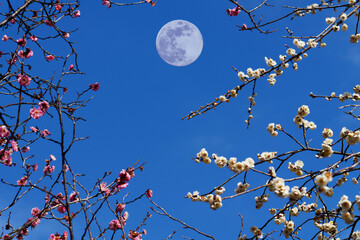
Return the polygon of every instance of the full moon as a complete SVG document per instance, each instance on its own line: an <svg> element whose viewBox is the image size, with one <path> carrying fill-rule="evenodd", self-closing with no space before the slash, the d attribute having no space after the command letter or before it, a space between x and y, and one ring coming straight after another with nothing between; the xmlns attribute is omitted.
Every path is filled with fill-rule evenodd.
<svg viewBox="0 0 360 240"><path fill-rule="evenodd" d="M169 22L162 27L158 33L156 40L156 46L158 53L163 60L169 64L175 66L186 66L194 62L200 55L202 51L203 45L203 39L201 34L198 28L193 24L187 21L183 20L175 20L170 22Z"/></svg>

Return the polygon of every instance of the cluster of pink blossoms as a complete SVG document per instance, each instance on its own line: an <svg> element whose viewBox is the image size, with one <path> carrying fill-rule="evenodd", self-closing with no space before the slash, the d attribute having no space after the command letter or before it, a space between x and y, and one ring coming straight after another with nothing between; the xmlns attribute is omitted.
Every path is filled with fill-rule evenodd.
<svg viewBox="0 0 360 240"><path fill-rule="evenodd" d="M60 233L52 234L51 233L49 240L67 240L68 236L68 232L66 231L64 231L63 235L59 234Z"/></svg>
<svg viewBox="0 0 360 240"><path fill-rule="evenodd" d="M12 164L12 159L11 154L12 156L13 150L11 149L8 150L2 149L0 151L0 159L5 166L11 166Z"/></svg>
<svg viewBox="0 0 360 240"><path fill-rule="evenodd" d="M140 232L134 231L131 230L128 235L129 238L133 240L141 240L142 234ZM143 231L144 236L145 235L147 234L147 233L145 229Z"/></svg>
<svg viewBox="0 0 360 240"><path fill-rule="evenodd" d="M40 219L45 216L46 216L47 212L45 212L41 213L40 209L36 207L33 207L31 211L32 217L28 219L26 223L30 223L31 221L31 227L34 228L38 225L40 224Z"/></svg>
<svg viewBox="0 0 360 240"><path fill-rule="evenodd" d="M39 119L40 117L44 115L49 108L50 106L48 102L47 101L43 101L38 103L39 108L35 108L35 107L30 109L30 116L35 119Z"/></svg>
<svg viewBox="0 0 360 240"><path fill-rule="evenodd" d="M56 58L52 55L47 55L46 58L47 61L51 61L55 59Z"/></svg>
<svg viewBox="0 0 360 240"><path fill-rule="evenodd" d="M126 225L126 222L129 216L128 212L126 210L122 215L122 216L117 219L113 220L109 223L109 229L113 231L115 231L122 228L122 227Z"/></svg>
<svg viewBox="0 0 360 240"><path fill-rule="evenodd" d="M97 82L93 84L89 84L90 89L93 89L91 90L96 91L100 89L100 86L98 82Z"/></svg>
<svg viewBox="0 0 360 240"><path fill-rule="evenodd" d="M236 7L233 9L227 9L226 11L229 16L237 16L238 15L240 11L240 7Z"/></svg>
<svg viewBox="0 0 360 240"><path fill-rule="evenodd" d="M33 51L32 51L28 48L27 47L25 52L22 50L21 49L18 53L18 56L23 59L25 58L29 58L33 56Z"/></svg>
<svg viewBox="0 0 360 240"><path fill-rule="evenodd" d="M3 138L10 136L10 132L5 125L1 125L3 126L0 126L0 137Z"/></svg>
<svg viewBox="0 0 360 240"><path fill-rule="evenodd" d="M17 185L20 186L24 186L28 183L27 182L28 177L27 176L23 176L20 180L17 180Z"/></svg>
<svg viewBox="0 0 360 240"><path fill-rule="evenodd" d="M62 193L58 193L56 196L56 200L55 198L51 203L50 206L53 207L57 206L56 208L58 211L59 212L63 214L66 212L66 207L60 202L63 201L66 199L64 195Z"/></svg>

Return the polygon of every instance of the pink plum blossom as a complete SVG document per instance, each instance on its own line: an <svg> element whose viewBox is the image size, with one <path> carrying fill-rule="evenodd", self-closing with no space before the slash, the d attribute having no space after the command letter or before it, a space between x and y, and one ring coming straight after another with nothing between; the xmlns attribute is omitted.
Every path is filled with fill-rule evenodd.
<svg viewBox="0 0 360 240"><path fill-rule="evenodd" d="M29 58L33 56L33 51L32 51L28 48L27 47L25 52L22 50L21 49L18 53L18 56L23 59L25 58Z"/></svg>
<svg viewBox="0 0 360 240"><path fill-rule="evenodd" d="M11 166L12 164L12 157L10 157L4 160L3 161L4 165L7 166Z"/></svg>
<svg viewBox="0 0 360 240"><path fill-rule="evenodd" d="M34 228L38 225L40 224L40 219L35 217L31 217L33 218L29 218L27 221L27 223L33 222L31 224L32 229L33 228Z"/></svg>
<svg viewBox="0 0 360 240"><path fill-rule="evenodd" d="M52 166L49 165L45 166L43 170L45 176L46 175L50 174L55 171L55 166Z"/></svg>
<svg viewBox="0 0 360 240"><path fill-rule="evenodd" d="M56 208L60 213L64 214L66 211L66 210L65 206L61 204L61 205Z"/></svg>
<svg viewBox="0 0 360 240"><path fill-rule="evenodd" d="M72 16L75 18L78 17L80 17L80 11L78 10L76 10L73 14Z"/></svg>
<svg viewBox="0 0 360 240"><path fill-rule="evenodd" d="M13 152L12 153L12 149L8 150L1 149L0 152L0 160L2 160L4 165L7 166L11 166L12 164L12 158L11 156Z"/></svg>
<svg viewBox="0 0 360 240"><path fill-rule="evenodd" d="M56 58L52 55L47 55L46 58L47 61L51 61L55 59Z"/></svg>
<svg viewBox="0 0 360 240"><path fill-rule="evenodd" d="M40 209L36 207L34 207L33 209L32 207L31 213L33 217L35 217L39 215L40 213Z"/></svg>
<svg viewBox="0 0 360 240"><path fill-rule="evenodd" d="M100 89L100 86L98 82L97 82L93 84L89 84L90 89L93 89L91 90L96 91Z"/></svg>
<svg viewBox="0 0 360 240"><path fill-rule="evenodd" d="M133 231L131 230L128 235L129 238L133 240L141 240L142 234L138 233L140 232Z"/></svg>
<svg viewBox="0 0 360 240"><path fill-rule="evenodd" d="M47 19L43 22L48 26L53 27L53 23L49 20Z"/></svg>
<svg viewBox="0 0 360 240"><path fill-rule="evenodd" d="M116 189L124 189L125 188L130 184L126 182L121 182L119 183L118 183L116 187L118 188Z"/></svg>
<svg viewBox="0 0 360 240"><path fill-rule="evenodd" d="M7 35L5 35L2 37L2 41L6 42L9 38Z"/></svg>
<svg viewBox="0 0 360 240"><path fill-rule="evenodd" d="M73 202L78 200L79 198L78 197L78 193L76 192L72 192L69 197L70 202Z"/></svg>
<svg viewBox="0 0 360 240"><path fill-rule="evenodd" d="M17 45L24 46L27 44L27 40L23 38L21 38L15 41L19 44Z"/></svg>
<svg viewBox="0 0 360 240"><path fill-rule="evenodd" d="M6 234L3 236L3 240L10 240L11 239L10 235Z"/></svg>
<svg viewBox="0 0 360 240"><path fill-rule="evenodd" d="M38 119L45 114L44 113L40 108L34 108L36 107L30 109L30 116L34 119Z"/></svg>
<svg viewBox="0 0 360 240"><path fill-rule="evenodd" d="M46 101L41 101L43 102L39 102L38 105L41 110L45 113L49 108L50 106L48 102Z"/></svg>
<svg viewBox="0 0 360 240"><path fill-rule="evenodd" d="M56 10L59 11L62 9L62 6L59 4L58 3L55 7Z"/></svg>
<svg viewBox="0 0 360 240"><path fill-rule="evenodd" d="M75 71L74 66L72 63L69 67L68 71Z"/></svg>
<svg viewBox="0 0 360 240"><path fill-rule="evenodd" d="M42 136L45 137L48 135L51 135L50 131L46 129L42 131Z"/></svg>
<svg viewBox="0 0 360 240"><path fill-rule="evenodd" d="M242 25L242 30L246 30L247 29L247 25L245 24Z"/></svg>
<svg viewBox="0 0 360 240"><path fill-rule="evenodd" d="M131 177L129 173L123 169L119 174L120 180L121 181L127 182L130 181Z"/></svg>
<svg viewBox="0 0 360 240"><path fill-rule="evenodd" d="M10 132L5 125L1 125L3 126L0 126L0 137L4 138L10 136Z"/></svg>
<svg viewBox="0 0 360 240"><path fill-rule="evenodd" d="M38 129L34 127L30 127L30 128L33 132L37 132L38 130Z"/></svg>
<svg viewBox="0 0 360 240"><path fill-rule="evenodd" d="M30 149L30 147L28 146L26 147L24 147L20 150L24 153L25 153L29 151Z"/></svg>
<svg viewBox="0 0 360 240"><path fill-rule="evenodd" d="M18 144L16 141L12 140L11 139L10 143L14 152L18 152L19 151Z"/></svg>
<svg viewBox="0 0 360 240"><path fill-rule="evenodd" d="M228 15L231 16L237 16L238 15L240 11L240 7L236 7L233 9L228 9L226 10Z"/></svg>
<svg viewBox="0 0 360 240"><path fill-rule="evenodd" d="M31 78L26 75L22 74L24 75L18 74L17 76L17 80L20 85L23 86L28 86L30 84Z"/></svg>
<svg viewBox="0 0 360 240"><path fill-rule="evenodd" d="M115 231L121 228L121 225L118 219L114 220L112 220L109 224L109 229L113 231Z"/></svg>
<svg viewBox="0 0 360 240"><path fill-rule="evenodd" d="M101 183L99 189L100 187L100 191L105 193L105 196L108 196L110 194L110 190L106 187L107 185L107 183L105 182L103 182Z"/></svg>
<svg viewBox="0 0 360 240"><path fill-rule="evenodd" d="M63 37L65 38L69 38L70 36L70 34L66 32L63 32Z"/></svg>
<svg viewBox="0 0 360 240"><path fill-rule="evenodd" d="M38 167L38 164L36 162L33 166L33 170L34 172L37 171Z"/></svg>
<svg viewBox="0 0 360 240"><path fill-rule="evenodd" d="M146 194L147 197L150 198L154 195L153 194L152 190L148 189L145 194Z"/></svg>
<svg viewBox="0 0 360 240"><path fill-rule="evenodd" d="M31 37L30 35L30 39L35 42L38 40L36 36L32 35Z"/></svg>
<svg viewBox="0 0 360 240"><path fill-rule="evenodd" d="M118 203L116 207L116 212L120 213L124 210L126 205L124 204Z"/></svg>
<svg viewBox="0 0 360 240"><path fill-rule="evenodd" d="M102 3L102 5L107 6L109 9L111 6L111 5L109 1L107 0L103 0Z"/></svg>
<svg viewBox="0 0 360 240"><path fill-rule="evenodd" d="M28 177L27 176L23 176L20 180L17 180L17 185L20 186L25 186L27 183L27 179Z"/></svg>

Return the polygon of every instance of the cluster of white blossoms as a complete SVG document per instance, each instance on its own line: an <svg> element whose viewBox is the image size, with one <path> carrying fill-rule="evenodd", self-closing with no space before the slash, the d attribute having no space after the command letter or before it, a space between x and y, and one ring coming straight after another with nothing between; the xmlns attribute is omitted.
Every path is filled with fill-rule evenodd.
<svg viewBox="0 0 360 240"><path fill-rule="evenodd" d="M294 231L295 223L292 221L285 221L284 223L285 227L282 231L283 234L285 238L289 238L291 233Z"/></svg>
<svg viewBox="0 0 360 240"><path fill-rule="evenodd" d="M239 194L240 193L245 192L250 186L250 184L248 183L244 183L240 182L237 184L237 188L235 189L235 193Z"/></svg>
<svg viewBox="0 0 360 240"><path fill-rule="evenodd" d="M312 130L315 130L317 126L316 125L313 121L310 121L310 122L303 118L306 117L310 112L310 110L308 106L306 105L302 105L302 106L298 108L297 114L293 120L296 125L298 125L298 126L300 129L302 125L304 128L308 128Z"/></svg>
<svg viewBox="0 0 360 240"><path fill-rule="evenodd" d="M212 158L210 158L208 153L205 148L202 148L199 153L197 153L195 160L195 162L200 163L198 162L203 162L207 164L211 163L211 159L214 159L214 163L220 168L224 168L226 166L231 170L237 173L247 171L255 166L255 162L252 158L248 157L244 161L238 162L236 157L230 157L228 161L227 158L223 156L218 156L217 154L213 153L211 157Z"/></svg>
<svg viewBox="0 0 360 240"><path fill-rule="evenodd" d="M278 132L275 130L282 130L282 128L280 124L276 124L276 125L273 123L269 123L267 127L267 131L271 134L270 135L274 137L278 135Z"/></svg>
<svg viewBox="0 0 360 240"><path fill-rule="evenodd" d="M247 68L246 75L244 72L240 71L238 72L238 76L241 81L244 82L248 81L249 78L253 78L257 79L261 77L266 71L267 70L263 68L259 68L254 70L251 68ZM276 65L276 62L275 63Z"/></svg>
<svg viewBox="0 0 360 240"><path fill-rule="evenodd" d="M221 195L225 192L225 188L224 187L220 187L220 188L215 189L215 194L217 195Z"/></svg>
<svg viewBox="0 0 360 240"><path fill-rule="evenodd" d="M312 39L312 38L308 40L307 45L311 47L312 48L316 48L318 44L315 40L316 39Z"/></svg>
<svg viewBox="0 0 360 240"><path fill-rule="evenodd" d="M334 17L327 17L325 20L325 21L327 24L331 24L335 22L336 20L336 18Z"/></svg>
<svg viewBox="0 0 360 240"><path fill-rule="evenodd" d="M302 169L304 165L303 161L299 160L297 160L293 165L290 161L288 164L288 169L292 172L293 172L298 176L302 176L304 174L302 170Z"/></svg>
<svg viewBox="0 0 360 240"><path fill-rule="evenodd" d="M290 187L285 185L285 182L283 178L275 177L277 178L272 179L271 181L267 183L269 187L269 191L271 191L275 193L278 196L282 198L284 198L288 197L290 189Z"/></svg>
<svg viewBox="0 0 360 240"><path fill-rule="evenodd" d="M295 186L291 188L291 190L289 194L289 199L292 201L296 201L302 198L302 197L307 195L307 188L305 187L303 187L299 189L299 187L297 186Z"/></svg>
<svg viewBox="0 0 360 240"><path fill-rule="evenodd" d="M261 154L257 154L257 156L260 162L262 162L266 161L270 163L273 163L272 159L276 157L274 156L276 156L277 152L262 152Z"/></svg>
<svg viewBox="0 0 360 240"><path fill-rule="evenodd" d="M268 172L270 176L275 177L276 177L276 171L274 167L272 166L271 165L268 169Z"/></svg>
<svg viewBox="0 0 360 240"><path fill-rule="evenodd" d="M245 161L237 162L237 158L231 157L233 158L230 158L227 164L227 167L231 170L238 173L240 172L247 171L251 168L253 168L255 163L253 159L249 157L244 160Z"/></svg>
<svg viewBox="0 0 360 240"><path fill-rule="evenodd" d="M333 180L332 175L332 173L327 171L324 171L323 173L316 176L315 180L315 184L319 187L323 187L327 186L327 184Z"/></svg>
<svg viewBox="0 0 360 240"><path fill-rule="evenodd" d="M341 217L344 221L346 224L350 224L354 222L355 220L355 216L352 212L352 205L351 201L348 200L348 196L344 195L343 195L338 203L338 207L340 207L341 211Z"/></svg>
<svg viewBox="0 0 360 240"><path fill-rule="evenodd" d="M220 97L218 98L220 102L230 102L230 100L223 95L220 95L222 96L218 96Z"/></svg>
<svg viewBox="0 0 360 240"><path fill-rule="evenodd" d="M320 153L316 154L316 157L319 158L330 157L333 153L332 146L331 146L333 141L334 140L330 138L326 138L323 142L321 146L322 146L322 151Z"/></svg>
<svg viewBox="0 0 360 240"><path fill-rule="evenodd" d="M304 202L298 206L299 211L305 212L308 213L314 210L315 208L316 210L317 204L315 203L306 204L306 202Z"/></svg>
<svg viewBox="0 0 360 240"><path fill-rule="evenodd" d="M296 39L296 37L293 41L293 43L297 48L302 49L305 47L305 42L299 39Z"/></svg>
<svg viewBox="0 0 360 240"><path fill-rule="evenodd" d="M226 166L228 161L227 160L226 158L222 156L218 156L215 154L212 155L215 160L214 163L220 168L222 168Z"/></svg>
<svg viewBox="0 0 360 240"><path fill-rule="evenodd" d="M360 34L359 33L355 35L354 34L350 35L350 42L353 43L358 43L360 39Z"/></svg>
<svg viewBox="0 0 360 240"><path fill-rule="evenodd" d="M271 86L275 85L276 81L275 77L278 76L276 74L272 73L273 74L269 74L269 78L266 80L269 82L270 86Z"/></svg>
<svg viewBox="0 0 360 240"><path fill-rule="evenodd" d="M215 210L221 207L222 207L222 199L220 195L217 195L209 194L205 197L200 195L198 191L194 191L193 193L188 192L188 193L185 197L190 199L195 202L200 201L209 203L211 209Z"/></svg>
<svg viewBox="0 0 360 240"><path fill-rule="evenodd" d="M291 216L298 216L300 213L297 207L294 207L290 209L289 212Z"/></svg>
<svg viewBox="0 0 360 240"><path fill-rule="evenodd" d="M352 240L360 240L360 231L356 230L358 231L354 231L351 236Z"/></svg>
<svg viewBox="0 0 360 240"><path fill-rule="evenodd" d="M202 148L199 153L197 153L195 160L195 162L199 163L201 161L205 163L206 164L212 163L211 162L211 160L208 154L208 153L205 148Z"/></svg>
<svg viewBox="0 0 360 240"><path fill-rule="evenodd" d="M261 230L255 226L252 226L250 229L250 230L254 235L256 239L261 239L263 238L263 234Z"/></svg>
<svg viewBox="0 0 360 240"><path fill-rule="evenodd" d="M348 100L350 99L355 102L360 100L360 97L358 87L360 85L357 85L353 88L354 92L354 93L345 92L336 96L336 93L334 92L331 93L330 97L326 97L327 100L331 100L331 98L338 98L340 102L345 102L343 101ZM312 93L309 94L312 95Z"/></svg>
<svg viewBox="0 0 360 240"><path fill-rule="evenodd" d="M285 222L286 221L285 214L281 213L280 213L276 215L274 219L275 224L279 225Z"/></svg>
<svg viewBox="0 0 360 240"><path fill-rule="evenodd" d="M263 205L264 202L268 202L269 198L269 194L265 195L263 195L255 197L255 199L256 209L260 209Z"/></svg>
<svg viewBox="0 0 360 240"><path fill-rule="evenodd" d="M332 221L327 222L322 224L315 221L314 223L317 228L321 231L328 233L333 234L337 232L337 224ZM317 238L318 239L325 239L324 236L319 234Z"/></svg>
<svg viewBox="0 0 360 240"><path fill-rule="evenodd" d="M340 136L341 138L346 140L347 144L351 145L355 145L355 144L360 142L360 131L351 131L349 130L345 127L343 127L340 133Z"/></svg>

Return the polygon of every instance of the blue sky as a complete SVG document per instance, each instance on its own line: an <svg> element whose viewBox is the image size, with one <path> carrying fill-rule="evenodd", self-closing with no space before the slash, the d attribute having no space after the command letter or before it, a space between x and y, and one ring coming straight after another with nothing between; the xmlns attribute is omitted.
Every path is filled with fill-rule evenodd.
<svg viewBox="0 0 360 240"><path fill-rule="evenodd" d="M292 45L291 40L280 37L285 34L285 26L289 26L298 35L310 34L315 36L326 26L324 16L335 16L332 12L278 24L272 28L279 28L278 32L266 35L253 32L239 32L235 25L250 24L245 16L228 17L225 9L235 7L228 1L159 1L155 7L145 4L137 6L105 8L100 1L81 1L81 16L70 24L79 31L71 34L78 52L80 70L87 74L68 80L70 88L84 88L90 83L99 82L101 87L87 107L79 113L88 120L80 126L79 134L91 137L85 142L77 144L71 154L72 167L87 175L83 181L91 182L102 176L103 172L111 170L117 172L131 165L137 160L146 161L145 170L137 175L127 190L131 193L127 199L132 199L150 188L154 191L154 200L174 216L218 239L236 239L240 229L239 213L245 217L245 231L250 235L248 229L253 225L261 226L270 215L267 210L272 204L267 204L260 210L255 210L254 194L224 202L224 207L213 212L206 203L194 203L183 197L190 191L199 190L201 194L207 192L233 174L227 169L218 169L215 164L207 165L195 163L192 159L204 146L209 152L242 160L248 157L256 158L256 154L265 151L292 151L296 146L283 135L272 139L265 127L271 122L280 123L288 130L300 136L300 132L292 122L298 107L304 104L309 105L311 113L307 119L315 122L319 128L310 134L316 147L320 147L322 128L331 127L337 137L343 125L354 129L357 123L337 109L339 103L310 98L308 93L326 94L350 91L358 82L358 71L360 64L358 45L350 45L349 38L350 32L339 32L326 38L327 47L310 51L309 57L300 62L298 72L289 69L278 78L275 86L270 87L265 79L258 80L256 105L253 111L254 118L248 130L243 121L247 119L248 97L251 93L251 88L245 88L238 98L190 121L180 118L241 83L231 66L243 71L250 67L254 68L265 67L264 56L278 60L278 55L285 52L284 44ZM163 25L175 19L182 19L194 23L201 31L204 41L203 51L197 61L187 67L174 67L164 62L157 54L155 44L156 35ZM155 214L146 227L150 235L143 239L164 239L174 230L180 230L176 237L184 236L203 239L189 230L182 230L181 226ZM149 204L145 199L127 209L130 214L128 226L134 226L141 221ZM326 165L330 160L317 160L313 155L304 155L291 160L301 159L313 167ZM268 9L264 19L273 19L285 11ZM242 181L241 177L227 186L224 196L232 194L237 182ZM249 177L252 187L259 183L255 177ZM44 236L49 236L48 229L42 229ZM354 189L348 181L346 189ZM350 30L355 23L349 20ZM277 199L271 194L270 202ZM104 215L104 221L112 220Z"/></svg>

